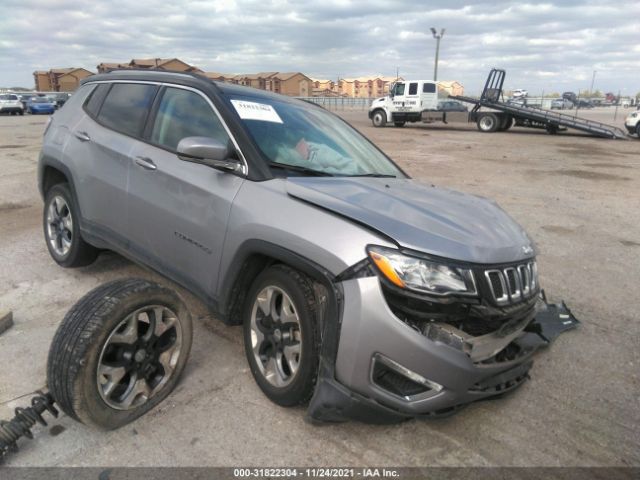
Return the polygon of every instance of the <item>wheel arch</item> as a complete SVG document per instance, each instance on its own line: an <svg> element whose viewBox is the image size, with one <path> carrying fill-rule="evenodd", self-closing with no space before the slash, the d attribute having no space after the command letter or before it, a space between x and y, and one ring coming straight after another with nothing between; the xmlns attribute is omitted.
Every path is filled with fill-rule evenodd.
<svg viewBox="0 0 640 480"><path fill-rule="evenodd" d="M73 175L67 165L52 157L44 155L41 155L38 166L38 187L42 198L45 200L48 190L58 183L68 183L75 204L79 214L79 219L80 229L84 226L83 222L82 207L78 199L77 192L75 186Z"/></svg>
<svg viewBox="0 0 640 480"><path fill-rule="evenodd" d="M263 240L254 239L246 241L238 248L228 269L220 280L221 288L218 307L219 313L225 323L231 325L238 325L242 323L242 308L251 283L259 273L274 264L284 264L301 272L323 286L328 292L330 298L332 297L335 303L341 295L338 290L333 274L313 261L279 245Z"/></svg>

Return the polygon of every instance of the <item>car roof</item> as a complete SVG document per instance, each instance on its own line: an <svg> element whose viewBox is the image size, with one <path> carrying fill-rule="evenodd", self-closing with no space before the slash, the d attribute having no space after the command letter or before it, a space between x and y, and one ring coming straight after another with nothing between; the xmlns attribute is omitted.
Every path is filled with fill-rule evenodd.
<svg viewBox="0 0 640 480"><path fill-rule="evenodd" d="M187 72L164 70L128 69L114 70L108 73L93 75L81 81L81 85L88 83L111 81L139 81L162 82L173 83L198 88L214 86L221 93L227 95L240 95L253 97L257 99L262 98L294 103L299 103L295 99L275 93L250 87L233 84L217 81L195 73Z"/></svg>

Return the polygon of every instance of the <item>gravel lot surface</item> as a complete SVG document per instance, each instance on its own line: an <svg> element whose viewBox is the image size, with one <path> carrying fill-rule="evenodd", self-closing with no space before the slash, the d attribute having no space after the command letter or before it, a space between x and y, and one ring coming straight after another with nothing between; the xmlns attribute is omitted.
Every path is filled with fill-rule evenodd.
<svg viewBox="0 0 640 480"><path fill-rule="evenodd" d="M9 418L13 407L26 403L29 393L43 386L48 345L65 312L86 292L107 280L130 276L148 277L177 288L188 304L195 319L194 348L182 382L165 402L137 422L113 432L97 432L64 417L49 425L60 425L56 430L35 429L36 439L22 441L20 453L9 458L9 465L49 466L56 465L198 466L202 465L283 466L325 465L330 466L466 466L470 465L611 466L640 465L640 294L640 140L612 141L565 133L551 136L542 131L514 128L506 133L482 134L472 125L457 124L374 129L363 112L339 112L417 179L493 198L525 227L540 247L539 266L542 284L552 302L564 299L583 323L579 329L562 335L550 349L538 355L529 382L508 398L475 404L449 419L411 422L384 427L350 423L319 427L304 422L304 408L283 409L269 402L254 383L244 357L240 328L224 326L209 314L205 306L186 291L115 254L105 252L94 265L78 270L61 269L49 256L43 240L41 221L42 202L36 187L36 164L46 117L0 117L0 311L13 309L15 326L0 336L0 418ZM612 122L613 109L585 112L591 118ZM621 126L626 112L620 111L616 123Z"/></svg>

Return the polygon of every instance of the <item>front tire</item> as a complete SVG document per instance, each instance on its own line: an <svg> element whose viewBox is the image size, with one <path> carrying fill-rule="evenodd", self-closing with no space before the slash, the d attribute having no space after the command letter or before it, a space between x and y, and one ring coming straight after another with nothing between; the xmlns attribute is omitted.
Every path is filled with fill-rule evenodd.
<svg viewBox="0 0 640 480"><path fill-rule="evenodd" d="M383 127L385 126L387 121L385 112L384 111L379 109L379 110L374 111L372 118L372 122L374 127Z"/></svg>
<svg viewBox="0 0 640 480"><path fill-rule="evenodd" d="M67 415L85 424L108 430L119 428L146 413L166 398L176 385L189 357L192 339L192 326L191 317L184 303L175 292L150 281L139 279L123 279L104 284L85 295L65 316L54 337L48 357L47 372L48 386L55 400Z"/></svg>
<svg viewBox="0 0 640 480"><path fill-rule="evenodd" d="M43 213L43 225L45 241L51 257L62 267L71 268L85 266L94 262L98 254L98 250L84 241L81 235L79 225L79 211L67 183L61 183L50 188L46 195Z"/></svg>
<svg viewBox="0 0 640 480"><path fill-rule="evenodd" d="M250 369L259 387L270 400L281 406L291 406L306 403L312 395L317 375L319 360L319 336L317 324L317 304L312 284L308 278L292 268L282 265L275 265L262 272L256 279L250 289L245 306L243 323L245 350Z"/></svg>

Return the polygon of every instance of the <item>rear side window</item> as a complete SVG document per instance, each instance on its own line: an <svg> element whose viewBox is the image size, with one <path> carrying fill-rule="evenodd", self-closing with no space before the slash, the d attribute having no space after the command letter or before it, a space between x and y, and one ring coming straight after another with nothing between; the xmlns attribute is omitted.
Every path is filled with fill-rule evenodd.
<svg viewBox="0 0 640 480"><path fill-rule="evenodd" d="M8 100L17 101L18 99L17 95L5 94L4 95L0 95L0 100Z"/></svg>
<svg viewBox="0 0 640 480"><path fill-rule="evenodd" d="M99 84L93 91L88 98L85 103L84 107L85 111L95 118L97 115L104 99L109 89L110 85L108 84Z"/></svg>
<svg viewBox="0 0 640 480"><path fill-rule="evenodd" d="M156 91L156 85L137 84L115 83L111 88L98 114L98 121L108 127L131 136L139 136L141 132Z"/></svg>
<svg viewBox="0 0 640 480"><path fill-rule="evenodd" d="M418 90L418 84L416 83L410 83L409 86L409 95L416 95Z"/></svg>
<svg viewBox="0 0 640 480"><path fill-rule="evenodd" d="M436 91L436 85L432 83L424 83L423 86L423 93L435 93Z"/></svg>
<svg viewBox="0 0 640 480"><path fill-rule="evenodd" d="M151 142L166 147L172 150L176 150L179 141L186 137L197 136L214 138L224 143L228 142L229 138L222 123L206 100L200 95L191 91L175 88L167 88L163 95L155 118L151 135Z"/></svg>

